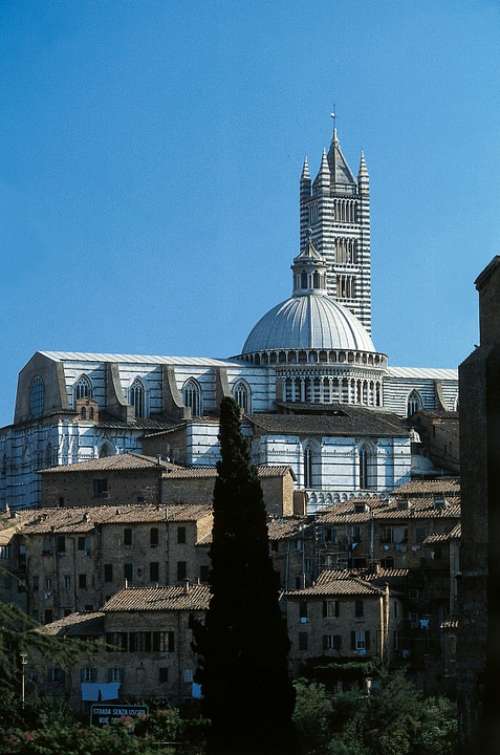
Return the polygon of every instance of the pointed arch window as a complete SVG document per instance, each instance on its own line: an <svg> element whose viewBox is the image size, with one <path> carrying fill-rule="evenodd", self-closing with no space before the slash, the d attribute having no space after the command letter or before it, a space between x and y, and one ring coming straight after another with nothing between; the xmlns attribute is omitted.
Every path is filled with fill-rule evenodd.
<svg viewBox="0 0 500 755"><path fill-rule="evenodd" d="M240 380L236 384L233 390L234 399L242 411L246 413L250 412L250 390L246 383Z"/></svg>
<svg viewBox="0 0 500 755"><path fill-rule="evenodd" d="M416 390L413 390L410 394L408 398L407 407L407 416L410 417L414 415L417 412L422 409L422 401L420 393Z"/></svg>
<svg viewBox="0 0 500 755"><path fill-rule="evenodd" d="M92 383L89 377L85 375L82 375L77 382L75 388L75 401L84 398L92 398L93 391L92 388Z"/></svg>
<svg viewBox="0 0 500 755"><path fill-rule="evenodd" d="M114 449L110 442L105 441L101 446L99 450L99 458L102 458L110 456L114 454Z"/></svg>
<svg viewBox="0 0 500 755"><path fill-rule="evenodd" d="M185 383L183 390L184 405L192 409L192 416L201 416L201 390L197 381L192 378Z"/></svg>
<svg viewBox="0 0 500 755"><path fill-rule="evenodd" d="M33 418L39 417L43 414L44 408L45 387L43 379L39 376L35 376L31 384L30 391L30 413Z"/></svg>
<svg viewBox="0 0 500 755"><path fill-rule="evenodd" d="M376 488L376 456L373 448L366 444L362 444L359 449L359 487L362 491Z"/></svg>
<svg viewBox="0 0 500 755"><path fill-rule="evenodd" d="M129 400L130 405L134 407L136 418L145 416L145 389L141 380L136 377L130 389Z"/></svg>

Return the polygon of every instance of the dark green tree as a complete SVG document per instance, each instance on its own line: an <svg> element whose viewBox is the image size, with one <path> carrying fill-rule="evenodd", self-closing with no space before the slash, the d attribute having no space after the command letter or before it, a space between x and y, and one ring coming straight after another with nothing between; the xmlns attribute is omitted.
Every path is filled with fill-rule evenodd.
<svg viewBox="0 0 500 755"><path fill-rule="evenodd" d="M288 675L287 659L289 643L279 604L279 579L270 559L266 514L260 482L255 468L250 463L248 443L241 435L239 407L231 398L224 398L221 404L219 441L221 452L214 492L214 514L210 580L212 596L205 624L195 626L195 649L201 659L196 679L202 684L205 712L212 722L211 751L216 752L290 752L291 719L294 703L294 690Z"/></svg>

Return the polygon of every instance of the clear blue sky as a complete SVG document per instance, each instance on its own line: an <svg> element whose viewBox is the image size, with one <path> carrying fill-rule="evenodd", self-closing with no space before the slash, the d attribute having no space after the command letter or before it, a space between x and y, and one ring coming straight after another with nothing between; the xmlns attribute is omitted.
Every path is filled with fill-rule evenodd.
<svg viewBox="0 0 500 755"><path fill-rule="evenodd" d="M315 172L331 134L330 105L336 101L341 141L352 168L357 171L360 147L365 149L372 184L374 340L396 366L456 366L477 342L477 303L472 281L500 247L500 8L494 0L345 0L205 1L78 2L2 0L0 7L1 56L0 61L0 205L3 260L0 305L2 310L0 424L11 422L18 371L37 349L227 356L238 352L250 328L267 309L290 294L290 260L298 248L298 177L305 152Z"/></svg>

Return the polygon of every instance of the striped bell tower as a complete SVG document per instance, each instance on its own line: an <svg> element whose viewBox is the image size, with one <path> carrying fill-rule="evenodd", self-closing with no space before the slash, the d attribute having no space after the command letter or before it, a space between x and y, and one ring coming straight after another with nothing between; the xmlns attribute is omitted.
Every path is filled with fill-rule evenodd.
<svg viewBox="0 0 500 755"><path fill-rule="evenodd" d="M324 149L317 177L311 181L308 159L305 159L300 180L300 245L302 249L306 243L310 227L313 243L327 264L327 287L328 295L351 310L371 334L372 319L371 310L371 264L369 176L363 152L361 156L357 180L353 175L343 154L335 125L335 115L331 114L334 119L333 137L328 152Z"/></svg>

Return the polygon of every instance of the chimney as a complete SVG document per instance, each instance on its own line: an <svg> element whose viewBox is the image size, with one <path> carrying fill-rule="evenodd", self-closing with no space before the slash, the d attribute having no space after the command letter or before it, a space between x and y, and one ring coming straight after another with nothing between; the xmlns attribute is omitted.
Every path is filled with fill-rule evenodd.
<svg viewBox="0 0 500 755"><path fill-rule="evenodd" d="M129 579L125 578L124 583L124 589L128 589L128 580Z"/></svg>
<svg viewBox="0 0 500 755"><path fill-rule="evenodd" d="M190 582L187 578L184 583L184 591L183 589L184 594L188 594L190 589Z"/></svg>

